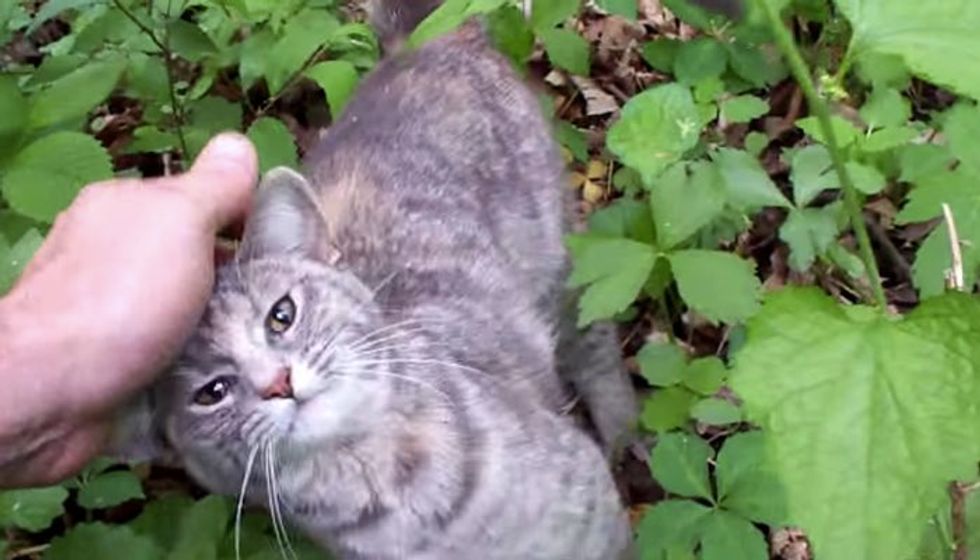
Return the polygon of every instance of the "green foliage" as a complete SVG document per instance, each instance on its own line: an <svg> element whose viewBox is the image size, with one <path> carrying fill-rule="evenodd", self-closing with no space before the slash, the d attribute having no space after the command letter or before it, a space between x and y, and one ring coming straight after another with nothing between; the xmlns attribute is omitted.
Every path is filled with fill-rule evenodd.
<svg viewBox="0 0 980 560"><path fill-rule="evenodd" d="M48 528L54 520L63 513L63 504L68 497L68 493L64 488L58 487L32 489L0 491L0 526L16 527L29 531L37 532Z"/></svg>

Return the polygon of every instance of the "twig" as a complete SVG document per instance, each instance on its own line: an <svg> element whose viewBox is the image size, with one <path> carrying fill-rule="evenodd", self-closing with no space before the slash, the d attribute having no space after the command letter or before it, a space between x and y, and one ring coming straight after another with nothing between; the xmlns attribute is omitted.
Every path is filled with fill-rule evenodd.
<svg viewBox="0 0 980 560"><path fill-rule="evenodd" d="M887 302L867 228L864 222L859 196L849 172L846 167L846 162L832 126L829 109L815 87L809 70L789 30L783 22L778 12L769 0L755 0L756 4L765 14L778 46L786 58L792 74L803 90L811 111L817 118L831 156L833 166L842 186L846 208L858 241L861 257L865 265L876 303L883 311L887 309Z"/></svg>
<svg viewBox="0 0 980 560"><path fill-rule="evenodd" d="M896 267L902 278L899 280L907 280L911 278L912 271L912 267L888 236L886 231L871 217L866 215L865 220L872 236L881 248L885 250L885 255L892 263Z"/></svg>
<svg viewBox="0 0 980 560"><path fill-rule="evenodd" d="M28 547L13 551L12 551L7 560L15 560L19 558L25 558L40 552L47 550L50 546L50 544L42 544Z"/></svg>
<svg viewBox="0 0 980 560"><path fill-rule="evenodd" d="M298 81L326 49L326 45L321 45L304 63L299 69L290 76L276 94L272 95L262 107L255 114L256 119L265 115L290 87Z"/></svg>
<svg viewBox="0 0 980 560"><path fill-rule="evenodd" d="M969 485L954 482L949 485L949 492L951 503L952 536L953 552L953 560L968 560L969 554L967 539L967 526L965 506L966 497L969 492Z"/></svg>
<svg viewBox="0 0 980 560"><path fill-rule="evenodd" d="M959 291L965 291L965 286L964 271L960 240L952 211L947 203L942 203L942 207L945 221L949 236L952 258L952 268L946 271L946 281L948 286L952 289Z"/></svg>

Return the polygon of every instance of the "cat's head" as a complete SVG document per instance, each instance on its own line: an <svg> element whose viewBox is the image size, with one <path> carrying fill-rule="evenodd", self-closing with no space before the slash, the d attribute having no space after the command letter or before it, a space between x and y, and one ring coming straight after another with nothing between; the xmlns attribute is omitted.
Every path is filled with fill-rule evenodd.
<svg viewBox="0 0 980 560"><path fill-rule="evenodd" d="M122 445L124 454L144 457L148 437L160 434L186 468L212 489L233 492L241 480L243 466L254 449L272 440L298 451L329 440L355 436L381 415L391 390L384 377L385 331L373 291L351 274L331 266L323 215L312 190L301 174L278 168L262 179L237 258L219 271L215 290L202 321L172 370L144 400L143 414L152 413L153 422L132 423Z"/></svg>

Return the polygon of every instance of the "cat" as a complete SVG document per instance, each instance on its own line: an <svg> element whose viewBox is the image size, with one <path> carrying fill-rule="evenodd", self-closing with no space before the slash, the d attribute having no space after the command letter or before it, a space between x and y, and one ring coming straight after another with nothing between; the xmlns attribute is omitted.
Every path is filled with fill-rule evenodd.
<svg viewBox="0 0 980 560"><path fill-rule="evenodd" d="M154 426L192 477L213 492L242 496L265 506L342 559L612 560L630 554L631 530L601 446L563 411L576 392L596 424L598 440L608 449L631 420L636 405L608 324L581 333L574 328L563 287L569 264L561 239L568 227L568 204L562 162L536 99L475 21L410 52L398 48L408 34L439 2L378 0L371 16L389 56L367 77L341 117L307 155L303 173L277 167L262 178L236 259L219 271L214 294L199 326L172 369L152 392Z"/></svg>

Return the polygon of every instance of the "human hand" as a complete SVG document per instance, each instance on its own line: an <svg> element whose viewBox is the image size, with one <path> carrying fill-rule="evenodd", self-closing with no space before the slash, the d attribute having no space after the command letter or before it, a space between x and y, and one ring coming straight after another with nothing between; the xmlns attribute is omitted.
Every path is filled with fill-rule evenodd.
<svg viewBox="0 0 980 560"><path fill-rule="evenodd" d="M217 137L205 148L190 171L180 176L147 180L113 180L86 187L68 209L58 217L48 237L11 293L0 301L0 486L54 483L78 471L99 451L106 438L114 409L152 381L177 352L200 318L213 287L215 233L245 215L257 174L257 155L246 138L230 134Z"/></svg>

